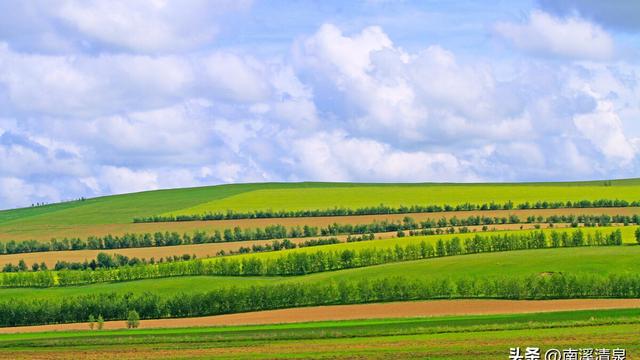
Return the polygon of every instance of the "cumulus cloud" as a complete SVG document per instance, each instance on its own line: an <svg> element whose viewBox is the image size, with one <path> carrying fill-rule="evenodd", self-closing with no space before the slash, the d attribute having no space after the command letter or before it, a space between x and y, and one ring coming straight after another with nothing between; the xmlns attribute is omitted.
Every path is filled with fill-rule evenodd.
<svg viewBox="0 0 640 360"><path fill-rule="evenodd" d="M574 117L574 122L581 133L600 149L603 154L610 160L617 161L623 166L627 165L633 160L636 155L636 151L632 143L625 135L622 128L622 124L612 105L609 101L600 100L596 111L588 114L579 114Z"/></svg>
<svg viewBox="0 0 640 360"><path fill-rule="evenodd" d="M60 192L51 185L29 183L17 177L0 177L0 208L4 209L14 207L21 207L36 203L40 203L60 200Z"/></svg>
<svg viewBox="0 0 640 360"><path fill-rule="evenodd" d="M70 56L25 54L13 51L5 44L0 44L0 66L4 69L0 73L0 85L4 85L13 106L22 111L39 112L52 115L81 116L92 116L111 113L134 108L155 107L172 102L184 96L189 96L190 87L193 81L193 70L187 63L185 59L172 56L154 57L139 55Z"/></svg>
<svg viewBox="0 0 640 360"><path fill-rule="evenodd" d="M142 170L132 170L128 168L111 166L105 166L100 169L100 181L107 187L106 192L113 193L123 193L136 192L144 190L153 190L158 188L158 178L156 174L150 171Z"/></svg>
<svg viewBox="0 0 640 360"><path fill-rule="evenodd" d="M310 178L328 181L399 181L410 182L419 179L427 179L431 181L448 181L452 179L459 181L469 181L478 180L478 177L469 171L468 165L452 154L444 152L408 151L397 150L386 144L368 139L363 139L348 137L345 133L335 132L317 134L312 138L305 138L295 141L293 145L296 162L296 166L305 170L305 174Z"/></svg>
<svg viewBox="0 0 640 360"><path fill-rule="evenodd" d="M224 21L224 15L249 9L252 1L244 0L187 0L178 2L158 0L112 1L91 0L87 1L65 0L44 1L37 0L10 4L0 5L0 23L10 25L0 30L0 36L6 34L16 48L49 52L88 51L105 50L118 52L129 51L141 53L156 53L189 51L211 43L219 32L219 23Z"/></svg>
<svg viewBox="0 0 640 360"><path fill-rule="evenodd" d="M551 55L570 58L604 60L611 58L614 52L614 43L612 38L607 32L597 25L577 17L557 18L545 12L536 10L532 11L526 23L498 22L495 26L495 32L522 50L536 54Z"/></svg>

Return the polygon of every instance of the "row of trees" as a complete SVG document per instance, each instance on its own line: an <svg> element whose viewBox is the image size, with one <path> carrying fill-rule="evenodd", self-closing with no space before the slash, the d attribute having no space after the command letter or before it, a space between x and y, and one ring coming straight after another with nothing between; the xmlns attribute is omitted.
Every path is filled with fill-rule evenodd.
<svg viewBox="0 0 640 360"><path fill-rule="evenodd" d="M217 220L262 218L320 217L329 216L392 214L425 213L453 211L502 210L523 209L544 209L577 208L622 207L640 207L640 201L602 199L600 200L562 201L555 202L541 201L532 203L527 201L516 205L510 201L501 204L492 202L481 204L475 204L467 203L455 205L419 205L394 207L383 205L353 209L343 208L304 210L258 210L250 212L236 212L232 211L200 214L178 215L157 215L145 217L138 217L133 219L133 223Z"/></svg>
<svg viewBox="0 0 640 360"><path fill-rule="evenodd" d="M605 235L599 231L585 235L580 229L572 232L552 232L549 238L543 231L534 231L527 233L506 233L487 236L476 235L462 240L458 237L437 240L434 247L430 242L412 243L403 246L397 245L393 248L366 248L358 250L347 249L330 251L291 252L275 257L248 256L238 257L226 257L203 260L184 261L151 265L127 266L110 269L97 269L93 271L64 271L54 272L48 271L13 273L3 273L0 279L0 287L45 287L78 285L103 282L127 281L178 276L208 275L231 276L289 276L377 265L387 263L476 253L560 247L622 245L622 234L620 229Z"/></svg>
<svg viewBox="0 0 640 360"><path fill-rule="evenodd" d="M148 261L146 258L130 257L119 254L109 254L101 252L95 258L90 261L86 260L82 262L72 262L60 260L55 263L54 270L58 271L65 270L91 270L108 269L126 266L133 266L161 264L165 262L183 261L196 260L196 254L187 254L162 257L157 260L152 256ZM219 256L274 251L306 247L309 247L341 243L336 237L330 238L312 239L301 242L298 244L294 243L287 239L279 240L273 240L272 243L263 245L255 244L250 247L240 247L238 251L227 251L221 250L218 254ZM4 264L2 272L46 271L48 269L45 263L34 263L29 269L24 260L20 260L16 266L11 263Z"/></svg>
<svg viewBox="0 0 640 360"><path fill-rule="evenodd" d="M135 234L125 234L121 236L106 235L101 237L93 236L84 239L76 238L52 239L48 242L32 240L19 242L11 241L0 244L0 254L7 254L86 249L99 250L129 248L170 246L209 243L296 238L320 236L355 235L386 232L411 231L417 235L429 235L455 232L455 227L459 227L459 233L468 232L467 226L502 224L516 224L521 222L518 216L512 215L508 217L470 216L466 218L453 217L436 220L430 219L418 221L408 215L401 221L377 221L366 224L340 224L336 223L323 227L305 225L288 227L281 225L270 225L263 228L242 228L237 226L233 229L215 230L210 233L199 231L192 233L163 232ZM640 215L627 216L621 215L554 215L546 217L529 217L526 222L552 223L567 223L605 226L613 223L632 224L640 224ZM443 230L446 226L451 228Z"/></svg>
<svg viewBox="0 0 640 360"><path fill-rule="evenodd" d="M244 287L229 287L203 292L177 293L169 295L147 292L136 294L130 293L96 293L78 296L47 298L9 299L0 301L0 326L15 326L78 322L85 321L94 314L98 314L106 320L117 320L132 319L131 312L135 311L138 316L133 316L134 320L158 318L203 316L283 308L319 305L455 298L551 299L568 298L640 298L640 275L632 273L603 275L567 274L555 273L547 276L534 275L525 277L519 276L446 278L419 279L403 277L350 280L336 282L281 284Z"/></svg>

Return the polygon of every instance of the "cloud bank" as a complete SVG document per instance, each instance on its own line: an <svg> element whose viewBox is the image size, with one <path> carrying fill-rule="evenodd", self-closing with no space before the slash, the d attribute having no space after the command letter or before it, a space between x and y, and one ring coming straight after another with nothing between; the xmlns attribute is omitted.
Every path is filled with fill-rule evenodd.
<svg viewBox="0 0 640 360"><path fill-rule="evenodd" d="M633 126L640 115L639 64L616 58L615 32L575 11L567 15L534 8L523 18L487 22L487 37L497 37L507 57L491 53L471 56L464 48L425 38L421 47L408 50L380 25L351 27L326 21L286 40L288 51L269 54L244 46L216 46L227 37L228 18L251 12L251 3L189 1L176 10L170 2L85 2L61 1L58 7L42 7L38 2L17 4L19 19L0 18L3 24L18 23L30 30L19 34L0 30L0 208L100 195L162 188L249 181L524 181L628 177L637 175L640 129Z"/></svg>

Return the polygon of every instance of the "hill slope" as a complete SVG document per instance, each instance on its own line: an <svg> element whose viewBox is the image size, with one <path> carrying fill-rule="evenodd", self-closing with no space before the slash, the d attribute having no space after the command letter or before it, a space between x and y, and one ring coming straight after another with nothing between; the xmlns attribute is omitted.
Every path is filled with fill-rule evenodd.
<svg viewBox="0 0 640 360"><path fill-rule="evenodd" d="M164 214L199 214L207 212L248 211L263 209L286 210L309 209L323 209L339 207L355 208L383 204L393 206L422 204L499 203L510 201L517 203L523 202L611 199L640 200L640 179L613 180L608 183L601 181L553 183L445 184L433 183L399 184L347 183L320 183L314 182L286 183L237 184L181 189L161 190L110 196L37 207L0 211L0 237L9 238L8 234L38 237L54 237L57 230L65 230L64 234L73 234L74 227L84 227L82 234L90 233L91 226L122 224L130 224L133 218Z"/></svg>

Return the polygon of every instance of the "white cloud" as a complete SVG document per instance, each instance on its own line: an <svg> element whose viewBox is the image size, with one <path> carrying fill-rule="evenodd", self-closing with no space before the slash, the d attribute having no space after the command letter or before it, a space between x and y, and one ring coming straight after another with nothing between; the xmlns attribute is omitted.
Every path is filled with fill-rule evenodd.
<svg viewBox="0 0 640 360"><path fill-rule="evenodd" d="M39 112L52 115L81 116L92 116L121 111L134 108L161 106L188 95L192 89L194 76L192 68L185 59L172 56L153 57L137 55L69 56L24 54L14 52L5 44L0 44L0 85L4 84L13 105L22 111Z"/></svg>
<svg viewBox="0 0 640 360"><path fill-rule="evenodd" d="M397 150L386 144L367 139L352 138L343 133L318 133L312 138L299 139L293 143L294 156L296 160L296 166L305 170L305 174L312 179L331 181L347 181L351 180L366 181L468 181L478 180L477 176L470 172L468 166L451 153L416 151L412 152Z"/></svg>
<svg viewBox="0 0 640 360"><path fill-rule="evenodd" d="M525 132L530 128L522 116L511 118L510 110L492 73L488 66L459 64L453 53L435 45L412 55L395 46L379 28L368 28L350 37L343 35L334 25L323 25L316 33L301 43L296 49L299 68L320 79L314 85L320 88L327 87L326 93L338 93L330 104L332 112L336 107L344 112L336 116L363 135L374 136L380 140L393 141L395 146L403 142L416 143L433 142L443 143L479 133L485 138L510 138L514 131Z"/></svg>
<svg viewBox="0 0 640 360"><path fill-rule="evenodd" d="M16 177L0 177L0 209L26 206L35 203L58 201L61 201L59 191L50 185L40 184L32 184Z"/></svg>
<svg viewBox="0 0 640 360"><path fill-rule="evenodd" d="M344 36L339 28L331 24L323 24L313 37L307 38L301 46L304 53L299 55L302 62L318 67L323 67L336 76L336 81L340 83L343 77L357 79L362 79L366 77L365 73L371 69L371 61L370 56L372 52L392 47L392 42L380 27L367 27L353 37Z"/></svg>
<svg viewBox="0 0 640 360"><path fill-rule="evenodd" d="M218 30L215 21L216 15L230 11L247 8L249 1L233 1L219 0L215 2L196 0L189 0L177 2L158 0L116 1L83 1L65 0L55 14L62 20L77 28L80 32L96 40L112 45L136 51L149 52L187 50L212 41Z"/></svg>
<svg viewBox="0 0 640 360"><path fill-rule="evenodd" d="M109 193L123 193L136 192L146 190L158 189L158 176L154 172L146 170L139 170L137 171L122 167L108 166L103 166L100 170L98 175L101 183L107 188L102 191Z"/></svg>
<svg viewBox="0 0 640 360"><path fill-rule="evenodd" d="M510 41L517 47L525 51L538 54L553 55L570 58L604 60L611 58L614 52L614 43L612 38L607 32L597 25L576 17L557 18L542 11L536 10L531 12L527 23L519 24L508 22L500 22L495 25L495 31L501 36Z"/></svg>
<svg viewBox="0 0 640 360"><path fill-rule="evenodd" d="M210 87L220 94L219 98L244 102L255 102L264 100L269 94L269 84L265 81L264 66L256 60L249 58L242 58L234 54L222 53L214 53L203 60L206 75L209 77Z"/></svg>
<svg viewBox="0 0 640 360"><path fill-rule="evenodd" d="M626 166L633 160L636 155L633 145L627 138L622 129L622 124L611 103L600 99L596 111L592 113L576 115L574 118L574 122L579 131L601 150L602 153L610 160L619 162L618 166Z"/></svg>

